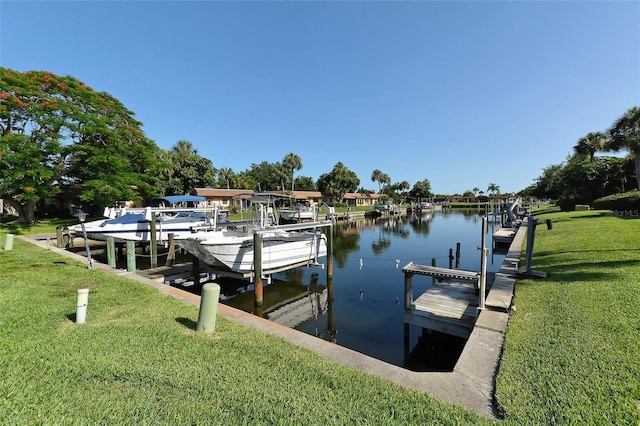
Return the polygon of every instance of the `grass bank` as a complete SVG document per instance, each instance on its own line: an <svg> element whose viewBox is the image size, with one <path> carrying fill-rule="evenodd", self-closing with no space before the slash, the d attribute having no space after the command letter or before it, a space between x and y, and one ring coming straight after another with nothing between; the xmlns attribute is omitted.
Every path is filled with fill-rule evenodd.
<svg viewBox="0 0 640 426"><path fill-rule="evenodd" d="M5 232L54 232L55 223L47 228L0 228L0 395L0 424L485 424L490 422L474 413L345 367L282 340L219 317L215 334L196 333L197 307L187 305L142 284L98 270L89 270L82 264L16 239L12 251L1 250ZM516 310L509 324L503 358L497 382L497 400L508 424L640 424L640 220L618 218L594 212L548 213L538 218L553 218L554 230L538 227L533 267L549 273L545 280L519 280L516 285ZM91 289L87 325L74 325L75 291L83 286Z"/></svg>
<svg viewBox="0 0 640 426"><path fill-rule="evenodd" d="M172 424L276 424L280 425L383 424L482 424L488 422L478 415L442 402L420 392L408 390L380 379L339 365L277 337L244 327L224 318L218 318L215 334L196 333L197 309L142 284L99 270L88 270L85 264L71 260L16 239L12 251L0 250L0 378L0 424ZM87 324L74 325L76 289L90 287Z"/></svg>
<svg viewBox="0 0 640 426"><path fill-rule="evenodd" d="M549 274L545 280L517 280L515 300L516 311L510 320L502 362L497 381L497 398L507 419L523 424L601 424L640 425L640 219L620 219L602 211L549 213L537 217L553 219L553 230L548 231L545 226L537 227L533 267Z"/></svg>

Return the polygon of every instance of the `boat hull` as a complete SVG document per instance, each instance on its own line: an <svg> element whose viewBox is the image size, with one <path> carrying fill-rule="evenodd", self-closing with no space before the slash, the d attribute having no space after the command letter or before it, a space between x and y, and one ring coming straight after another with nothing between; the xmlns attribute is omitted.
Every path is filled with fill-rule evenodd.
<svg viewBox="0 0 640 426"><path fill-rule="evenodd" d="M127 214L119 218L113 219L106 219L89 222L84 225L84 231L89 239L101 241L106 241L109 237L120 242L129 241L133 241L137 243L148 243L152 240L151 222L145 219L143 214ZM168 241L169 234L173 234L191 232L192 228L206 225L208 220L206 216L202 215L184 215L170 218L160 217L156 220L156 242ZM83 237L83 231L81 223L68 227L69 232L74 236Z"/></svg>
<svg viewBox="0 0 640 426"><path fill-rule="evenodd" d="M248 233L238 233L231 231L196 232L190 236L180 236L175 240L176 244L206 263L238 273L248 273L254 271L254 255L255 257L253 235ZM262 233L262 271L267 272L305 263L310 264L315 262L318 258L326 256L327 252L326 239L321 232L294 232L275 231Z"/></svg>

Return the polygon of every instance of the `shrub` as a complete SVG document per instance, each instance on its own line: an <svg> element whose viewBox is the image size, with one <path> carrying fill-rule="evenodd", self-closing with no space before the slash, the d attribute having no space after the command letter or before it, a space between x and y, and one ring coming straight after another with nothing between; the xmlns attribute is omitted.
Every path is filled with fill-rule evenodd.
<svg viewBox="0 0 640 426"><path fill-rule="evenodd" d="M595 209L604 210L617 210L619 211L636 210L640 209L640 191L636 189L623 193L614 194L594 200L591 206Z"/></svg>

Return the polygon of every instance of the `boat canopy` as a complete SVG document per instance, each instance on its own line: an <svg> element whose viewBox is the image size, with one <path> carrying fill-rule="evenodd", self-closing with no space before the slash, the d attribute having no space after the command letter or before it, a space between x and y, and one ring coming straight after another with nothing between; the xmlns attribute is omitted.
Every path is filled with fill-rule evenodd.
<svg viewBox="0 0 640 426"><path fill-rule="evenodd" d="M278 194L267 192L260 192L251 194L251 202L254 203L270 204L277 200L290 198L286 195Z"/></svg>

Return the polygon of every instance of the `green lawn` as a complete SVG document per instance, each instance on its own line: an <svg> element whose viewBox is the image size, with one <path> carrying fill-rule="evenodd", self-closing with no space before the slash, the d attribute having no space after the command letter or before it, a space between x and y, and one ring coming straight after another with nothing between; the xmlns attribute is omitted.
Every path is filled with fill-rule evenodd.
<svg viewBox="0 0 640 426"><path fill-rule="evenodd" d="M218 318L215 334L196 333L197 308L165 295L150 287L100 270L87 270L86 265L16 239L12 251L0 250L0 381L0 424L172 424L280 424L303 425L354 424L476 424L487 422L476 414L335 363L277 337L244 327L224 318ZM74 325L76 289L90 287L87 324Z"/></svg>
<svg viewBox="0 0 640 426"><path fill-rule="evenodd" d="M545 214L537 217L553 219L553 230L548 231L545 226L537 226L532 269L545 271L549 277L543 280L519 280L516 285L516 312L510 320L502 363L497 381L497 397L507 418L521 424L640 424L640 219L620 219L600 211Z"/></svg>
<svg viewBox="0 0 640 426"><path fill-rule="evenodd" d="M0 228L0 424L289 424L293 425L364 424L477 424L492 423L474 413L340 365L277 338L218 317L214 334L194 332L198 309L134 281L97 270L88 270L84 262L77 262L17 239L11 252L2 250L5 232L54 232L56 223L42 227ZM545 280L519 280L516 284L516 310L509 324L503 360L497 380L497 400L508 424L640 424L640 220L615 218L591 211L540 215L553 218L553 231L538 226L533 266L550 274ZM90 287L87 324L74 325L76 289Z"/></svg>

